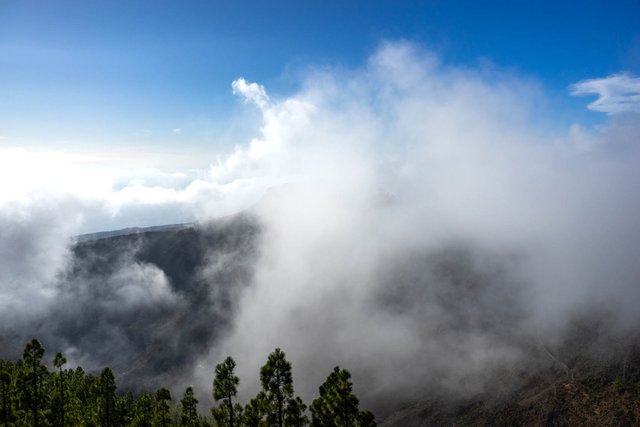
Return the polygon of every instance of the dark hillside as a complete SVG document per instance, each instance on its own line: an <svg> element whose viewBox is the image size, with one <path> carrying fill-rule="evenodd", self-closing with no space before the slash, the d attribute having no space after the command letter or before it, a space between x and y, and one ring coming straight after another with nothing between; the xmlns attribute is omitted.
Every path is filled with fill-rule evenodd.
<svg viewBox="0 0 640 427"><path fill-rule="evenodd" d="M7 340L0 351L0 357L16 358L26 341L32 337L40 338L46 348L63 350L71 361L91 370L111 366L125 388L154 387L189 371L200 357L210 349L228 327L233 315L234 303L242 289L250 283L257 252L258 224L250 215L237 215L226 219L186 227L164 228L92 239L81 239L72 247L68 268L58 276L56 300L49 313L21 328L19 336L12 336L9 331L2 334Z"/></svg>
<svg viewBox="0 0 640 427"><path fill-rule="evenodd" d="M471 370L468 378L483 377L473 388L464 389L465 376L454 370L457 365L433 366L424 361L416 361L423 376L405 377L395 393L384 390L372 397L365 395L362 402L376 414L382 426L483 425L640 425L640 350L633 343L640 342L639 336L614 328L606 310L587 310L557 331L556 345L521 334L525 302L502 259L475 257L469 250L452 248L432 254L409 254L383 266L376 279L375 310L396 314L408 313L419 320L426 337L437 347L446 346L447 342L468 343L467 337L476 335L490 338L492 343L509 344L523 353L518 362L488 364L479 372ZM100 234L79 239L71 248L67 268L57 277L55 300L48 311L20 328L1 327L0 358L19 359L22 346L33 336L41 340L48 351L63 351L71 365L81 365L93 373L109 365L117 376L120 389L137 391L155 389L191 375L193 369L231 328L241 292L252 282L261 233L257 219L246 214L202 224ZM442 378L454 378L459 387L441 391ZM443 308L436 323L426 308ZM455 347L471 354L475 349L473 345ZM363 360L372 356L362 353Z"/></svg>
<svg viewBox="0 0 640 427"><path fill-rule="evenodd" d="M397 410L381 422L380 426L402 426L406 427L429 426L625 426L640 426L640 349L633 347L616 361L601 364L591 358L575 357L579 361L574 370L567 372L557 366L551 366L537 372L524 372L512 378L512 384L521 384L512 391L501 395L494 394L459 400L454 397L428 398Z"/></svg>

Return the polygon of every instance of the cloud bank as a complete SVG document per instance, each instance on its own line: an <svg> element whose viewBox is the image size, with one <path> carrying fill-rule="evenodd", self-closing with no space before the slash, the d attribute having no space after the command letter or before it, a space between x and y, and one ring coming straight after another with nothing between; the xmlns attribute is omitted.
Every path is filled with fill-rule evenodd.
<svg viewBox="0 0 640 427"><path fill-rule="evenodd" d="M449 67L411 44L385 44L362 69L350 72L319 71L308 77L299 93L270 102L263 87L240 80L233 85L249 101L253 101L264 115L261 134L244 147L239 147L219 168L224 175L283 177L291 184L275 191L256 209L266 231L253 287L243 295L233 334L205 360L221 360L227 353L236 356L242 378L255 378L258 367L275 346L288 350L304 396L311 396L330 368L338 363L352 369L365 397L400 396L424 387L463 394L480 393L496 380L495 370L528 365L532 351L561 343L572 320L595 307L610 314L611 331L622 332L640 320L633 303L638 297L640 230L636 225L640 207L640 152L634 136L639 130L637 119L613 123L598 132L576 132L576 126L550 136L537 131L537 100L542 96L536 83L504 72ZM250 380L243 393L248 397L258 386ZM205 378L211 364L195 374Z"/></svg>
<svg viewBox="0 0 640 427"><path fill-rule="evenodd" d="M275 346L283 348L292 361L298 390L307 400L335 364L350 369L364 399L402 398L425 389L468 395L484 391L497 381L496 371L531 364L531 354L541 347L559 350L576 316L594 312L607 321L606 333L614 340L632 330L638 321L640 230L640 163L638 118L632 115L592 131L573 124L560 132L541 131L539 100L545 96L537 82L503 71L448 66L431 53L408 43L384 43L359 70L311 70L297 92L287 96L269 95L263 86L240 79L232 83L232 91L259 108L261 123L260 133L202 171L119 170L60 153L36 153L13 149L0 150L0 255L0 318L14 330L75 303L77 310L61 324L49 326L81 361L105 361L109 354L90 355L98 342L113 345L125 367L127 351L134 353L149 343L129 329L137 312L144 333L160 332L155 345L171 343L161 364L145 359L155 370L178 363L181 368L167 378L177 387L196 382L207 397L214 365L229 354L237 358L243 399L257 391L257 372ZM95 282L82 268L77 280L65 275L77 259L67 239L95 218L212 218L248 208L261 228L257 249L251 246L250 285L241 287L225 305L217 305L215 285L230 280L227 271L245 270L243 252L213 253L197 271L198 289L207 296L190 305L183 281L129 249ZM576 84L574 94L599 93L599 112L634 111L635 78L616 76ZM203 340L203 327L224 313L230 327L222 341ZM176 336L156 319L182 319L181 309L197 327ZM72 324L73 318L83 319L65 336L57 326ZM91 313L100 313L100 321L83 328ZM175 350L181 346L193 350L186 359Z"/></svg>

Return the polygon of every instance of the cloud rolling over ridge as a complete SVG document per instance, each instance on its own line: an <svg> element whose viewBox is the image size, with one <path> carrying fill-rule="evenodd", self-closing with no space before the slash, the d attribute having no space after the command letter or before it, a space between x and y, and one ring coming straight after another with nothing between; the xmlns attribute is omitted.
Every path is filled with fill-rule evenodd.
<svg viewBox="0 0 640 427"><path fill-rule="evenodd" d="M407 44L386 44L372 57L366 67L353 73L318 72L308 78L299 94L259 106L264 116L262 135L229 159L251 159L254 174L293 176L292 184L266 200L257 210L266 230L253 288L242 298L234 332L223 346L214 350L212 360L226 353L237 355L243 376L249 376L275 345L288 350L305 383L317 384L334 364L350 365L371 395L406 392L429 383L439 389L474 394L492 382L492 368L518 365L528 360L528 343L540 340L550 345L558 342L572 317L593 307L611 311L618 331L631 327L638 319L637 310L627 302L640 297L637 283L640 273L633 255L639 253L637 215L640 204L637 188L640 179L638 149L633 137L638 128L637 118L614 122L587 136L573 132L542 136L534 126L535 102L540 95L536 84L512 75L451 68L438 63L433 56Z"/></svg>
<svg viewBox="0 0 640 427"><path fill-rule="evenodd" d="M251 275L242 276L251 283L231 295L229 312L216 305L216 286L244 257L220 253L204 258L198 268L197 288L206 296L189 319L203 327L222 312L228 315L226 332L215 339L186 334L181 344L195 353L183 360L173 351L158 369L174 361L184 366L175 375L175 385L197 382L203 391L210 387L213 366L229 353L237 359L243 399L255 392L258 369L273 348L282 347L293 362L298 389L307 399L335 364L351 369L366 398L383 397L428 387L464 394L480 393L494 381L493 370L527 363L532 341L557 346L572 316L594 307L610 312L612 334L628 331L638 320L640 228L636 226L640 211L640 149L636 140L640 126L636 115L612 120L601 129L541 133L535 124L541 90L535 82L501 71L450 67L430 53L407 43L384 43L362 68L348 71L320 70L311 71L298 92L286 97L269 96L263 86L240 79L233 82L233 91L256 105L262 115L261 133L204 171L180 177L146 174L115 189L108 179L99 197L89 197L92 191L47 191L46 209L38 209L40 198L2 201L3 254L20 242L25 260L43 256L46 262L5 264L0 272L2 296L26 303L36 295L45 294L34 318L56 311L74 301L96 304L104 317L90 333L77 328L79 360L108 360L93 340L114 345L127 363L127 350L141 345L137 334L126 335L138 309L149 333L162 328L158 318L180 315L189 298L180 279L158 268L154 260L135 258L140 248L131 248L95 284L87 271L80 281L54 277L78 257L67 250L66 239L83 215L176 207L202 220L257 203L250 213L261 227L260 238L248 243ZM159 334L158 347L176 345L171 336ZM17 291L16 277L26 278ZM26 215L13 213L21 205ZM15 194L37 194L30 189Z"/></svg>

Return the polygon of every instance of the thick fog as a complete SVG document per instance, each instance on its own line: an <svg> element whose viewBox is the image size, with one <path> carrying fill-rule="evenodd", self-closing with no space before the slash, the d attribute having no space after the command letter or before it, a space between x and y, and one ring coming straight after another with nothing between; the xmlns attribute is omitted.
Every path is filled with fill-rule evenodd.
<svg viewBox="0 0 640 427"><path fill-rule="evenodd" d="M212 361L233 354L251 393L257 386L256 369L275 346L288 350L302 393L308 397L336 363L352 370L363 395L397 396L424 388L467 394L482 392L495 379L494 370L527 365L536 346L542 351L560 344L574 318L593 311L593 317L607 313L607 332L623 333L637 326L640 270L640 155L637 137L640 129L637 116L614 117L606 125L591 129L553 124L553 112L544 110L543 92L535 81L490 67L474 69L449 67L430 54L408 44L384 45L361 70L340 72L315 70L299 93L282 99L269 99L264 87L238 79L232 87L263 112L263 131L248 146L240 147L222 166L229 175L286 176L290 184L271 193L257 210L266 230L252 288L243 295L232 335L208 357Z"/></svg>
<svg viewBox="0 0 640 427"><path fill-rule="evenodd" d="M232 91L261 113L260 133L214 163L209 171L125 174L114 180L64 157L57 168L47 164L14 172L26 185L4 193L0 207L0 319L2 326L0 345L16 349L15 342L41 332L51 351L67 351L71 361L95 368L115 354L114 364L125 374L134 368L144 376L159 378L177 388L193 383L204 393L210 390L214 365L230 354L237 360L241 396L248 399L258 388L258 370L273 349L281 346L293 364L297 391L308 400L335 364L352 371L357 390L363 399L405 398L428 389L467 396L490 389L506 371L536 364L535 355L558 352L577 318L593 316L607 324L599 330L612 343L637 329L640 267L640 123L637 113L637 79L624 75L580 82L566 91L599 96L593 109L610 113L605 124L594 126L566 123L554 116L544 88L535 80L489 64L459 68L441 62L437 55L407 43L383 44L364 65L356 69L309 68L298 92L278 97L260 85L241 78L232 83ZM260 235L243 241L244 227L227 227L228 250L207 250L207 240L192 271L180 274L163 271L153 259L141 257L138 245L129 247L103 271L85 270L68 239L95 217L118 217L140 210L140 217L173 212L202 222L248 208ZM65 169L69 178L42 188L28 180L34 173ZM28 154L4 151L11 160ZM5 182L17 179L0 171Z"/></svg>

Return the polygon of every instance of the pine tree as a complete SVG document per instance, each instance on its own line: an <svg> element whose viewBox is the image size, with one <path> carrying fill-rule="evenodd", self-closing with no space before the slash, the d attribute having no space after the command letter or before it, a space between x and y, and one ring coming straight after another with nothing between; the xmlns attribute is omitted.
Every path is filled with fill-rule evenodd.
<svg viewBox="0 0 640 427"><path fill-rule="evenodd" d="M264 392L260 392L257 396L249 401L244 408L242 420L243 426L248 427L261 427L263 424L263 419L266 413L265 406L265 397Z"/></svg>
<svg viewBox="0 0 640 427"><path fill-rule="evenodd" d="M148 393L142 393L134 403L134 413L132 425L138 427L151 427L153 415L153 397Z"/></svg>
<svg viewBox="0 0 640 427"><path fill-rule="evenodd" d="M295 398L289 399L287 406L285 410L285 426L290 427L303 427L308 425L308 417L303 413L307 410L307 406L299 396Z"/></svg>
<svg viewBox="0 0 640 427"><path fill-rule="evenodd" d="M79 367L74 370L63 370L66 360L60 352L53 359L53 366L59 371L49 372L41 362L45 350L35 338L26 345L22 358L15 363L0 361L0 424L5 426L76 425L110 427L123 426L144 427L173 425L172 418L184 426L209 426L207 420L197 414L197 400L191 387L187 387L180 403L180 414L172 413L168 403L172 396L167 388L159 388L153 396L145 392L135 401L131 392L118 396L115 377L110 368L104 368L98 377L86 373ZM309 425L309 419L305 414L307 407L300 397L294 396L291 363L287 361L284 352L276 348L260 371L260 380L263 390L244 407L233 401L237 393L239 379L234 372L236 365L232 357L227 357L215 370L213 398L221 404L212 411L215 427L301 427ZM358 410L359 401L353 393L350 372L336 367L320 387L320 396L310 405L313 427L376 427L375 418L371 412ZM47 397L52 394L54 404L50 407Z"/></svg>
<svg viewBox="0 0 640 427"><path fill-rule="evenodd" d="M117 388L114 375L111 369L107 367L102 370L97 382L97 392L98 420L101 425L105 427L112 427L117 425L117 409L116 404L117 400L116 393Z"/></svg>
<svg viewBox="0 0 640 427"><path fill-rule="evenodd" d="M270 426L284 427L284 417L285 405L293 396L293 381L290 362L286 361L285 354L277 347L274 352L269 355L266 363L260 370L260 379L264 393L267 411L267 421Z"/></svg>
<svg viewBox="0 0 640 427"><path fill-rule="evenodd" d="M239 383L239 378L235 376L234 371L236 364L232 357L227 357L222 363L217 365L215 369L215 376L213 384L213 397L215 401L223 400L219 407L212 410L212 414L219 424L223 424L229 427L234 427L237 416L237 412L241 412L241 407L238 411L238 407L233 405L232 399L237 395L237 387Z"/></svg>
<svg viewBox="0 0 640 427"><path fill-rule="evenodd" d="M157 404L156 411L156 425L161 425L159 426L165 427L169 425L171 421L169 414L169 406L167 402L171 400L170 391L164 387L157 390L155 396Z"/></svg>
<svg viewBox="0 0 640 427"><path fill-rule="evenodd" d="M129 391L117 399L117 420L119 426L129 426L132 424L134 415L134 400L132 392Z"/></svg>
<svg viewBox="0 0 640 427"><path fill-rule="evenodd" d="M97 379L94 375L86 374L81 367L77 367L75 370L68 372L67 381L67 387L70 393L71 399L67 401L66 416L68 424L73 425L78 425L83 424L87 425L96 424L98 415L97 398L99 393L97 383Z"/></svg>
<svg viewBox="0 0 640 427"><path fill-rule="evenodd" d="M358 415L358 427L376 427L377 423L376 425L374 414L367 410L363 410L365 411L361 411Z"/></svg>
<svg viewBox="0 0 640 427"><path fill-rule="evenodd" d="M64 383L64 372L62 367L66 362L66 358L59 352L54 356L53 363L54 367L58 368L59 395L60 411L60 421L59 425L64 427L65 423L65 418Z"/></svg>
<svg viewBox="0 0 640 427"><path fill-rule="evenodd" d="M2 414L2 420L4 427L7 427L8 425L10 413L10 401L9 401L11 382L11 376L7 371L3 370L4 371L0 371L0 397L2 400L2 404L1 408Z"/></svg>
<svg viewBox="0 0 640 427"><path fill-rule="evenodd" d="M181 406L181 419L182 425L187 426L198 426L198 420L197 407L198 401L193 392L193 388L189 386L185 390L183 398L180 402Z"/></svg>
<svg viewBox="0 0 640 427"><path fill-rule="evenodd" d="M36 339L32 339L26 346L23 352L23 359L25 366L29 371L29 375L31 384L30 408L32 413L32 426L37 427L40 425L40 417L39 412L41 404L42 370L41 360L45 351L40 342Z"/></svg>
<svg viewBox="0 0 640 427"><path fill-rule="evenodd" d="M351 375L347 370L342 370L336 366L324 383L319 388L319 392L320 396L312 402L311 406L312 422L312 427L336 427L375 426L376 424L373 416L369 411L359 412L358 408L359 402L352 390Z"/></svg>

